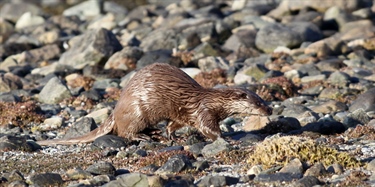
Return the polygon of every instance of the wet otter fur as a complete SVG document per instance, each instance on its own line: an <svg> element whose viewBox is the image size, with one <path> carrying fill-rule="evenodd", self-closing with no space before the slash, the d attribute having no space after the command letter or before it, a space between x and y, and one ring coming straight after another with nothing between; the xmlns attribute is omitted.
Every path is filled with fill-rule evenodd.
<svg viewBox="0 0 375 187"><path fill-rule="evenodd" d="M94 141L98 137L111 133L121 137L133 140L148 139L149 137L141 133L145 129L153 126L163 120L168 120L167 133L169 138L173 137L176 130L187 125L195 127L205 136L213 140L221 136L221 132L219 126L219 122L229 116L236 114L261 115L270 115L272 110L258 95L244 88L204 88L184 72L178 68L164 63L154 63L139 70L124 88L112 114L109 117L101 126L87 134L76 138L38 141L37 143L41 145L86 143Z"/></svg>

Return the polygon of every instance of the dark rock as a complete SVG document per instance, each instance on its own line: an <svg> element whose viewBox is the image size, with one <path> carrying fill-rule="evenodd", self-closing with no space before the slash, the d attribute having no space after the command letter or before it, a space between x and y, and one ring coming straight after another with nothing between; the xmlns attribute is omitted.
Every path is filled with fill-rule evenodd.
<svg viewBox="0 0 375 187"><path fill-rule="evenodd" d="M31 43L7 43L3 45L0 45L0 59L4 59L9 56L16 54L21 53L26 50L30 50L31 49L36 48L36 45Z"/></svg>
<svg viewBox="0 0 375 187"><path fill-rule="evenodd" d="M205 157L211 157L216 155L223 151L228 151L230 148L230 144L223 139L222 138L218 138L217 140L212 143L205 146L202 150L202 155Z"/></svg>
<svg viewBox="0 0 375 187"><path fill-rule="evenodd" d="M237 184L239 181L239 179L237 178L227 176L223 176L217 175L215 176L209 175L204 177L198 182L197 186L199 187L203 187L210 186L217 187L233 185Z"/></svg>
<svg viewBox="0 0 375 187"><path fill-rule="evenodd" d="M109 187L114 187L125 186L123 187L130 186L128 187L133 186L149 186L148 178L147 175L139 173L128 173L130 174L125 174L118 176L117 176L116 180L111 181L104 186Z"/></svg>
<svg viewBox="0 0 375 187"><path fill-rule="evenodd" d="M346 129L345 125L343 123L335 121L319 121L317 122L309 123L304 126L301 130L304 131L318 132L318 133L326 135L334 134L338 134L344 132Z"/></svg>
<svg viewBox="0 0 375 187"><path fill-rule="evenodd" d="M177 186L182 187L190 187L195 186L194 183L194 178L192 176L186 175L185 176L179 177L180 176L172 177L168 178L167 182L163 185L166 187L173 187Z"/></svg>
<svg viewBox="0 0 375 187"><path fill-rule="evenodd" d="M296 47L302 43L303 41L300 34L297 32L286 26L284 26L280 24L270 24L260 29L257 34L256 39L256 44L257 48L267 53L270 53L279 46L283 46L291 48Z"/></svg>
<svg viewBox="0 0 375 187"><path fill-rule="evenodd" d="M38 174L30 177L30 180L33 185L37 187L50 186L63 186L64 181L63 181L62 177L58 174L54 173L45 173L43 174Z"/></svg>
<svg viewBox="0 0 375 187"><path fill-rule="evenodd" d="M145 150L139 149L135 151L134 154L140 156L140 157L144 157L147 156L147 152Z"/></svg>
<svg viewBox="0 0 375 187"><path fill-rule="evenodd" d="M192 164L194 168L195 166L196 170L201 171L202 171L210 167L209 163L207 162L209 161L204 160L202 161L197 161Z"/></svg>
<svg viewBox="0 0 375 187"><path fill-rule="evenodd" d="M202 154L202 149L208 144L205 142L198 142L200 143L196 143L190 146L191 147L187 150L193 153L194 155L198 156Z"/></svg>
<svg viewBox="0 0 375 187"><path fill-rule="evenodd" d="M319 179L314 176L306 176L302 178L295 182L294 182L292 186L299 187L309 187L323 184Z"/></svg>
<svg viewBox="0 0 375 187"><path fill-rule="evenodd" d="M9 93L2 93L4 94L0 94L0 101L3 102L20 102L21 100L21 98L13 94Z"/></svg>
<svg viewBox="0 0 375 187"><path fill-rule="evenodd" d="M358 109L363 109L367 112L371 111L375 111L375 88L371 88L364 93L360 95L358 95L357 99L353 101L349 109L350 112L353 112Z"/></svg>
<svg viewBox="0 0 375 187"><path fill-rule="evenodd" d="M2 135L4 136L0 136L0 150L5 151L11 150L28 151L34 151L37 149L34 149L32 145L28 144L25 137L19 137L8 135Z"/></svg>
<svg viewBox="0 0 375 187"><path fill-rule="evenodd" d="M184 150L184 147L182 146L169 146L171 147L167 147L159 150L158 152L162 152L177 151Z"/></svg>
<svg viewBox="0 0 375 187"><path fill-rule="evenodd" d="M339 164L333 164L327 167L327 171L328 173L341 174L345 171L344 170L343 166L342 166Z"/></svg>
<svg viewBox="0 0 375 187"><path fill-rule="evenodd" d="M85 170L95 175L114 175L116 171L115 167L110 163L102 161L99 161L99 162L89 166L87 166L89 167Z"/></svg>
<svg viewBox="0 0 375 187"><path fill-rule="evenodd" d="M88 133L92 131L98 127L95 122L93 118L89 117L83 117L83 118L73 124L67 131L67 132L64 137L66 139L81 136Z"/></svg>
<svg viewBox="0 0 375 187"><path fill-rule="evenodd" d="M288 182L293 181L293 180L302 178L302 175L300 174L281 173L275 173L273 174L261 174L257 175L254 179L254 181L261 182Z"/></svg>
<svg viewBox="0 0 375 187"><path fill-rule="evenodd" d="M261 133L270 134L275 134L280 132L285 133L287 133L294 130L298 130L301 129L301 125L298 119L297 119L293 117L284 117L273 121L269 122L266 126L259 130Z"/></svg>
<svg viewBox="0 0 375 187"><path fill-rule="evenodd" d="M41 102L49 104L54 104L58 103L67 98L71 97L71 95L69 90L66 86L59 78L55 77L51 79L50 79L46 85L43 88L40 93L38 98L40 102Z"/></svg>
<svg viewBox="0 0 375 187"><path fill-rule="evenodd" d="M24 77L28 74L30 73L33 68L31 65L23 65L21 66L13 66L9 67L9 70L11 73L20 77Z"/></svg>
<svg viewBox="0 0 375 187"><path fill-rule="evenodd" d="M58 114L61 110L61 106L58 104L43 104L43 103L39 105L44 114L47 114L53 116L51 115L55 115Z"/></svg>
<svg viewBox="0 0 375 187"><path fill-rule="evenodd" d="M183 170L192 168L192 164L188 157L186 155L178 154L169 158L166 163L157 170L156 173L162 174L169 173L175 173L183 171Z"/></svg>
<svg viewBox="0 0 375 187"><path fill-rule="evenodd" d="M87 111L83 110L72 110L70 111L69 112L69 113L72 117L79 118L84 116L87 115Z"/></svg>
<svg viewBox="0 0 375 187"><path fill-rule="evenodd" d="M70 41L71 47L70 49L62 54L59 60L59 63L72 66L76 69L83 69L87 65L93 66L98 64L104 61L107 61L110 56L114 53L122 49L121 45L112 32L102 28L100 29L92 30L88 31L82 35L74 38Z"/></svg>
<svg viewBox="0 0 375 187"><path fill-rule="evenodd" d="M309 42L314 42L322 39L323 37L323 36L319 28L314 24L310 22L303 22L297 21L299 22L293 22L286 25L292 29L290 30L292 30L300 34L300 36L304 42L308 41Z"/></svg>
<svg viewBox="0 0 375 187"><path fill-rule="evenodd" d="M92 147L103 148L109 147L116 148L127 147L128 145L128 143L123 138L113 135L104 135L94 140Z"/></svg>

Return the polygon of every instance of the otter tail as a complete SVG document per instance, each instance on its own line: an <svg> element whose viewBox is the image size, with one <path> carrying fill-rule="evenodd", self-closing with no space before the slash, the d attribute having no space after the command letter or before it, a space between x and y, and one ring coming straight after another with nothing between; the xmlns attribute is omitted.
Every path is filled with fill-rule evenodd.
<svg viewBox="0 0 375 187"><path fill-rule="evenodd" d="M105 121L104 123L94 130L84 135L78 137L66 139L65 139L44 140L35 142L41 145L59 145L57 144L64 145L68 145L82 143L87 143L92 142L97 138L104 135L108 134L113 130L115 123L114 117L113 112Z"/></svg>

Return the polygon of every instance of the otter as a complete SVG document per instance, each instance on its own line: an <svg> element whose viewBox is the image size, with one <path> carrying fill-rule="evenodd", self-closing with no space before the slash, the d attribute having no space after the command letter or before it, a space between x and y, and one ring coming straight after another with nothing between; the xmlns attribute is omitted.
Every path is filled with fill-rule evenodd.
<svg viewBox="0 0 375 187"><path fill-rule="evenodd" d="M222 88L204 88L188 75L177 67L164 63L154 63L139 70L122 90L121 95L112 113L101 126L85 135L74 138L67 139L49 140L38 141L37 143L41 145L89 143L101 136L111 133L121 137L133 140L139 140L150 139L147 135L140 133L145 129L151 127L164 120L169 121L166 130L168 138L173 138L175 131L182 127L187 125L195 127L206 137L215 140L222 135L219 126L219 122L229 116L236 114L259 115L272 115L272 109L255 93L243 88L236 88L232 87Z"/></svg>

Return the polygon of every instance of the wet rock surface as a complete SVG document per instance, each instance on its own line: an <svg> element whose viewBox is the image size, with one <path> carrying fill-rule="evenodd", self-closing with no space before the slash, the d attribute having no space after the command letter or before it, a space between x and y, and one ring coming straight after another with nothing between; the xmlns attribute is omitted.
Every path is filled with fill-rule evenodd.
<svg viewBox="0 0 375 187"><path fill-rule="evenodd" d="M375 180L375 67L374 0L306 0L252 1L246 0L220 1L208 0L204 1L184 0L173 1L137 0L114 1L108 0L71 1L12 1L0 0L0 186L224 186L375 186ZM166 121L144 131L151 136L150 140L129 141L112 134L99 137L93 143L69 145L39 146L36 141L48 139L70 138L85 134L100 126L114 108L123 88L138 69L156 62L161 62L180 67L204 87L241 86L253 91L263 98L274 110L270 116L250 116L234 115L219 123L223 138L213 141L206 139L193 128L183 128L175 132L178 136L172 141L165 136Z"/></svg>

